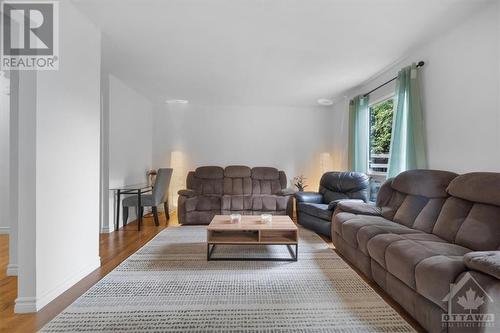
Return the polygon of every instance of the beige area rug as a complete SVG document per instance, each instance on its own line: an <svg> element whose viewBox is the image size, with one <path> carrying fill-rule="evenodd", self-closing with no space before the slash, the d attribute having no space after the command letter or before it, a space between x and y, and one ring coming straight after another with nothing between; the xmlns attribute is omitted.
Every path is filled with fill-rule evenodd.
<svg viewBox="0 0 500 333"><path fill-rule="evenodd" d="M206 261L206 226L178 226L165 229L146 245L111 272L43 328L42 332L414 332L413 328L368 285L317 235L307 230L300 229L299 262L223 261ZM286 246L218 246L213 256L289 256Z"/></svg>

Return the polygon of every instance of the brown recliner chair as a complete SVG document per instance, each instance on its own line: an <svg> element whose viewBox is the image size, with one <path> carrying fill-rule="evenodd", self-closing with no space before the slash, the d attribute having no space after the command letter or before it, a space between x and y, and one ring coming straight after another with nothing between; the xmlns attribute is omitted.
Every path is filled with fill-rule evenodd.
<svg viewBox="0 0 500 333"><path fill-rule="evenodd" d="M239 213L243 215L258 215L265 213L276 215L287 215L292 216L292 192L286 189L287 184L286 173L270 167L258 167L250 168L246 166L229 166L224 169L217 166L202 166L193 171L189 172L187 178L187 189L179 191L178 208L178 218L180 224L209 224L214 216L220 214L227 215L233 213Z"/></svg>
<svg viewBox="0 0 500 333"><path fill-rule="evenodd" d="M467 332L497 331L500 327L500 173L471 173L458 176L450 172L430 170L413 170L402 173L384 184L379 193L376 206L351 202L339 203L335 212L332 225L332 238L338 252L380 286L429 332L463 332L458 322L452 323L446 321L446 315L463 311L467 314L493 314L496 320L491 329L487 327L467 328ZM465 297L469 287L482 300L469 307L459 297ZM450 295L450 284L456 285Z"/></svg>

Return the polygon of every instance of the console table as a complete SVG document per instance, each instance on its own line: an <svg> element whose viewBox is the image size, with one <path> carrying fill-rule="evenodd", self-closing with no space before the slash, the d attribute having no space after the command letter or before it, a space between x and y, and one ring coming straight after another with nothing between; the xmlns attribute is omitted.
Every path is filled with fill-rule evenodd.
<svg viewBox="0 0 500 333"><path fill-rule="evenodd" d="M138 197L138 203L139 209L141 206L141 198L142 194L152 191L152 186L145 183L137 184L120 186L109 189L115 192L116 196L116 208L115 231L119 230L120 207L121 201L121 194L136 194ZM142 222L142 214L138 213L138 230L140 230ZM125 221L122 225L125 226Z"/></svg>

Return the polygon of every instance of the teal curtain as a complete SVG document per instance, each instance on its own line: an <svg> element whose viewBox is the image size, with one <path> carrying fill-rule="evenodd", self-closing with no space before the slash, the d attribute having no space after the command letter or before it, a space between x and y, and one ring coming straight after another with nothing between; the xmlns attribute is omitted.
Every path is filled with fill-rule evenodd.
<svg viewBox="0 0 500 333"><path fill-rule="evenodd" d="M388 172L388 177L393 177L406 170L415 169L423 169L427 168L423 114L421 106L419 84L419 71L415 63L410 66L403 68L398 74L396 84L395 107L393 117L393 121Z"/></svg>
<svg viewBox="0 0 500 333"><path fill-rule="evenodd" d="M366 173L368 168L369 125L369 112L368 97L358 96L349 102L349 166L350 170L360 172Z"/></svg>

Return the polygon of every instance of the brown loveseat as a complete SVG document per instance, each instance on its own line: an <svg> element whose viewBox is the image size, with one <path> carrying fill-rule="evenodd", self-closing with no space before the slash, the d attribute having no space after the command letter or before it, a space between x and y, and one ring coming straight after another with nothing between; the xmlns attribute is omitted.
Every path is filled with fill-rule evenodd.
<svg viewBox="0 0 500 333"><path fill-rule="evenodd" d="M429 170L413 170L402 173L382 186L375 206L359 203L340 203L334 214L332 226L332 238L337 250L370 279L374 281L430 332L500 332L500 173L468 173L460 176L450 172ZM479 328L484 320L492 317L467 317L469 327L465 327L463 322L446 323L446 314L493 314L495 321L484 326L494 326ZM450 284L456 284L450 297Z"/></svg>
<svg viewBox="0 0 500 333"><path fill-rule="evenodd" d="M193 171L189 172L186 180L187 190L179 190L178 207L178 218L180 224L209 224L215 214L224 214L239 213L243 215L258 215L264 213L279 215L292 215L292 193L286 189L287 179L284 172L271 167L258 167L250 168L246 166L229 166L224 169L217 166L202 166Z"/></svg>

